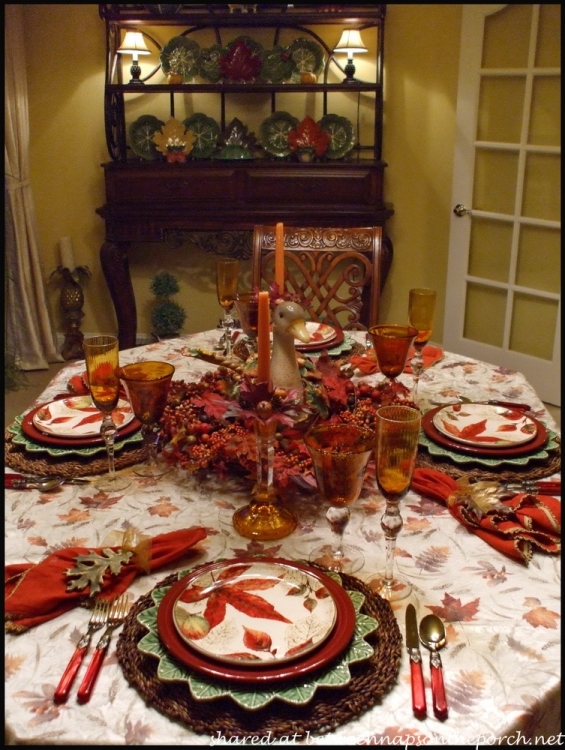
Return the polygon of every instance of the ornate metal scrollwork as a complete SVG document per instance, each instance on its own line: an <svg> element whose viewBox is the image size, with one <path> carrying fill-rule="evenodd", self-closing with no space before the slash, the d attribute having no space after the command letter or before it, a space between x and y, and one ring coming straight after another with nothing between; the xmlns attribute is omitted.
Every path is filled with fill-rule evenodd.
<svg viewBox="0 0 565 750"><path fill-rule="evenodd" d="M235 258L241 260L250 259L252 252L252 243L253 233L249 231L194 231L179 229L164 229L163 234L163 241L170 247L176 249L186 242L194 243L199 249L211 254Z"/></svg>

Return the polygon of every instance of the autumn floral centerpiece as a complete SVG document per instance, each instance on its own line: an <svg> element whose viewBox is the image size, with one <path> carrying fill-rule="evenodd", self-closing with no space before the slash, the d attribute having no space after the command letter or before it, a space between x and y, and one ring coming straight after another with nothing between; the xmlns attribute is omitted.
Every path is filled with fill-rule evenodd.
<svg viewBox="0 0 565 750"><path fill-rule="evenodd" d="M253 362L227 363L206 374L197 382L173 381L170 388L168 402L161 420L161 435L164 445L163 451L168 460L193 473L212 470L221 476L236 472L254 479L257 460L254 427L257 404L268 399L273 407L271 419L277 422L274 446L274 484L282 489L292 481L314 485L311 459L303 441L303 433L315 421L340 421L374 429L377 408L383 405L399 402L412 405L409 389L399 382L390 387L354 383L349 373L342 370L339 363L324 353L315 360L299 355L298 362L304 386L304 397L301 401L292 390L276 389L268 394L265 384L257 384ZM271 301L276 302L288 295L279 296L274 284L271 290Z"/></svg>

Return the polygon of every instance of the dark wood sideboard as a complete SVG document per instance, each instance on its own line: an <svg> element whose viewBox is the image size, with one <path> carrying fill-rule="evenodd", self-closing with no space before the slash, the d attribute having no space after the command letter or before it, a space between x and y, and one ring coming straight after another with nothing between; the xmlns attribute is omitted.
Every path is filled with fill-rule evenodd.
<svg viewBox="0 0 565 750"><path fill-rule="evenodd" d="M105 222L105 237L100 254L102 267L116 312L120 349L136 345L137 318L136 305L129 271L128 248L134 242L161 242L178 246L202 232L220 237L244 232L249 238L255 224L287 223L296 226L383 226L394 210L383 199L384 163L382 157L383 62L385 6L255 5L256 12L232 14L227 5L188 5L181 6L99 5L100 15L106 24L107 56L105 94L105 123L110 162L104 164L106 203L96 211ZM202 94L216 94L221 105L220 129L226 131L229 104L250 93L270 99L272 113L279 108L276 97L284 94L317 96L325 114L332 111L331 96L345 96L358 120L359 96L373 97L372 136L366 145L358 141L345 158L302 163L293 155L281 160L263 152L250 160L190 159L183 163L169 163L162 158L150 160L136 157L128 145L126 106L131 93L165 96L170 103L170 115L174 118L176 98L193 97L198 110ZM307 37L323 51L325 63L318 83L256 81L212 83L203 79L177 84L162 83L160 64L137 83L125 83L118 47L126 29L142 31L149 43L159 48L153 29L168 28L168 33L194 38L211 29L222 48L232 34L267 28L274 30L273 44L280 42L279 34L285 32L293 37ZM374 63L374 81L343 80L344 67L321 37L309 28L320 24L334 26L336 41L343 27L363 29L367 35L376 30L378 40ZM244 258L251 256L251 245L235 241L232 247L222 245L219 253ZM392 260L392 246L385 233L386 261L382 276L385 280ZM165 16L155 9L180 9ZM215 253L213 243L203 247Z"/></svg>

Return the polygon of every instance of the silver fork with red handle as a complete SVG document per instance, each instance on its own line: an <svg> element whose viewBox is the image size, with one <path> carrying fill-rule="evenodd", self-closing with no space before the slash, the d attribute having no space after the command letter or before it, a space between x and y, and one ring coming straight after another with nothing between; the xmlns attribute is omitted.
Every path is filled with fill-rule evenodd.
<svg viewBox="0 0 565 750"><path fill-rule="evenodd" d="M516 494L525 493L535 495L546 495L561 496L561 482L549 480L545 481L541 481L523 480L524 481L504 482L501 487L505 494Z"/></svg>
<svg viewBox="0 0 565 750"><path fill-rule="evenodd" d="M121 625L127 614L129 607L128 597L124 594L112 603L109 614L107 628L97 644L96 649L80 687L78 691L77 698L78 702L82 704L89 701L106 653L107 652L114 629Z"/></svg>
<svg viewBox="0 0 565 750"><path fill-rule="evenodd" d="M54 694L54 702L59 704L67 701L73 683L89 646L92 636L96 630L100 629L107 623L110 605L109 601L100 598L96 600L87 631L80 639L57 687Z"/></svg>

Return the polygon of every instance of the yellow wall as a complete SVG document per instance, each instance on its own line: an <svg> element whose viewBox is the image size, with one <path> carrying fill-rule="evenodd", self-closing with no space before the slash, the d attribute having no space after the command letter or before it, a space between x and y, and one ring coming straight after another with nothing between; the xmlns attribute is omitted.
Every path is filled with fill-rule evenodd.
<svg viewBox="0 0 565 750"><path fill-rule="evenodd" d="M63 235L72 237L77 264L89 265L93 277L84 284L85 302L82 329L85 333L116 332L117 325L97 254L104 237L104 223L94 210L104 204L103 172L99 164L109 160L105 143L103 101L105 53L104 26L96 5L23 5L29 98L31 175L45 279L60 261L58 242ZM449 229L461 5L392 5L388 5L385 35L385 117L383 157L387 163L385 199L393 204L396 213L387 226L396 252L382 302L381 322L406 322L409 287L428 286L438 289L438 310L433 340L441 344ZM214 256L188 246L175 250L159 245L133 245L129 257L138 310L138 333L150 334L151 298L148 283L155 272L165 268L178 276L182 291L176 298L188 311L185 333L215 327L221 313L215 295ZM49 281L49 297L59 332L66 330L59 312L58 286ZM359 76L363 62L359 57Z"/></svg>

